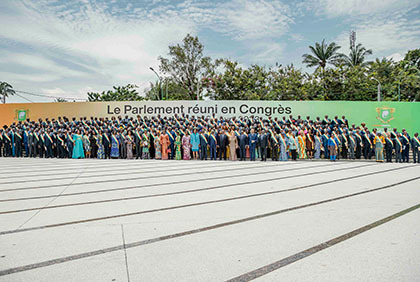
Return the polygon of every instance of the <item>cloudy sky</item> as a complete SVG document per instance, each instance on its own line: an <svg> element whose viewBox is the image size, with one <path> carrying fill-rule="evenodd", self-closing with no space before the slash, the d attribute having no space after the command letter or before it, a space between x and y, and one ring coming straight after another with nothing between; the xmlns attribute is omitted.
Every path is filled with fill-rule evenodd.
<svg viewBox="0 0 420 282"><path fill-rule="evenodd" d="M245 66L255 63L271 66L277 62L284 65L292 63L303 68L301 55L308 52L308 46L325 38L328 42L335 41L346 51L349 45L349 30L356 30L358 42L373 50L373 57L392 57L398 61L408 49L420 48L420 0L227 0L223 1L185 0L59 0L0 0L0 81L6 81L18 90L54 96L86 98L86 92L108 90L114 85L137 84L142 90L157 78L149 69L150 65L157 69L159 55L167 55L169 45L180 42L187 33L198 35L205 48L205 55L235 59ZM33 101L52 101L34 96L24 96ZM12 97L8 102L27 102L21 97Z"/></svg>

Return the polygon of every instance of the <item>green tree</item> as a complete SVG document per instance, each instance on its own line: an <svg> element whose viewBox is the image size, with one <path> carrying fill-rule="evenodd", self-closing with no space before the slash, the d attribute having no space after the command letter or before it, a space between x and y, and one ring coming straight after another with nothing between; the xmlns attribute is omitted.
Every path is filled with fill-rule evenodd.
<svg viewBox="0 0 420 282"><path fill-rule="evenodd" d="M211 77L208 77L203 80L204 85L206 86L207 92L206 96L214 100L253 100L257 99L261 100L268 99L269 87L267 77L269 77L265 68L257 65L253 65L246 69L241 68L237 62L228 60L224 60L220 62L223 70L219 73Z"/></svg>
<svg viewBox="0 0 420 282"><path fill-rule="evenodd" d="M410 67L418 68L416 69L420 70L420 49L416 49L408 51L404 58L401 62L402 65L407 68L407 67L411 68Z"/></svg>
<svg viewBox="0 0 420 282"><path fill-rule="evenodd" d="M273 69L270 69L269 74L269 83L271 87L269 95L269 100L311 100L315 98L310 95L309 89L310 85L309 81L310 75L303 73L300 69L296 69L293 65L289 65L284 67L280 65Z"/></svg>
<svg viewBox="0 0 420 282"><path fill-rule="evenodd" d="M309 46L311 54L304 54L302 62L308 66L306 67L316 67L325 70L326 66L329 64L334 66L338 64L340 59L340 55L338 51L341 47L334 42L327 44L324 39L320 45L317 41L314 46Z"/></svg>
<svg viewBox="0 0 420 282"><path fill-rule="evenodd" d="M166 92L167 94L167 100L189 100L190 97L186 89L181 86L174 81L169 78L165 78L163 83L158 82L150 83L150 87L145 90L145 98L148 100L160 100L161 93L165 94L164 95L164 99L166 99Z"/></svg>
<svg viewBox="0 0 420 282"><path fill-rule="evenodd" d="M89 102L98 101L139 101L144 100L144 97L143 97L139 94L137 90L138 86L133 84L129 84L125 86L115 86L114 85L113 90L103 91L100 93L92 92L88 92L88 100Z"/></svg>
<svg viewBox="0 0 420 282"><path fill-rule="evenodd" d="M367 49L363 47L361 43L358 43L354 48L352 47L349 54L350 55L340 54L340 63L341 63L349 67L361 66L364 67L368 66L370 62L366 62L366 56L373 54L371 49Z"/></svg>
<svg viewBox="0 0 420 282"><path fill-rule="evenodd" d="M16 93L12 86L6 82L0 82L0 95L4 96L3 97L3 103L6 103L6 97L8 97L14 95Z"/></svg>
<svg viewBox="0 0 420 282"><path fill-rule="evenodd" d="M198 37L194 37L188 34L183 40L183 43L172 46L169 46L169 58L159 57L160 64L159 69L168 77L180 86L185 89L188 94L189 99L197 99L197 94L201 96L201 90L200 83L203 78L213 75L217 62L212 62L212 58L203 55L204 48L203 44L199 41Z"/></svg>
<svg viewBox="0 0 420 282"><path fill-rule="evenodd" d="M382 100L396 100L396 88L394 84L395 82L395 77L394 77L396 65L392 59L382 58L383 59L376 58L375 61L371 62L369 66L367 75L371 79L375 81L371 88L377 88L378 83L373 79L377 79L381 85L381 94Z"/></svg>
<svg viewBox="0 0 420 282"><path fill-rule="evenodd" d="M420 49L416 49L408 51L403 60L398 63L395 69L393 76L395 78L394 87L396 90L396 99L404 101L420 101Z"/></svg>

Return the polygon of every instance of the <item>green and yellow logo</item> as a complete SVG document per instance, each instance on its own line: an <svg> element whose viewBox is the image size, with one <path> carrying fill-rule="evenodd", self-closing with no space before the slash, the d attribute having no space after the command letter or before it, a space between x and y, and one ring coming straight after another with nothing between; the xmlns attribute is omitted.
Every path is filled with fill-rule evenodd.
<svg viewBox="0 0 420 282"><path fill-rule="evenodd" d="M394 119L394 117L393 115L395 111L395 108L391 108L386 106L382 106L384 107L376 108L377 116L376 118L382 122L382 123L387 124L392 120Z"/></svg>
<svg viewBox="0 0 420 282"><path fill-rule="evenodd" d="M17 119L19 121L24 121L28 118L29 118L28 114L29 110L19 109L21 110L16 110L16 115L15 119Z"/></svg>

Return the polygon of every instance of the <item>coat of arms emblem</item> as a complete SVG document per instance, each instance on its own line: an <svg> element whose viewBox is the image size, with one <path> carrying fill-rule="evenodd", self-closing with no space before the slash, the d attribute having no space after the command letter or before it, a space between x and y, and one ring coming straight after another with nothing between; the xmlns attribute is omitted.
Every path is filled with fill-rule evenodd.
<svg viewBox="0 0 420 282"><path fill-rule="evenodd" d="M28 110L23 110L24 109L20 110L16 110L16 119L19 121L25 121L28 117Z"/></svg>
<svg viewBox="0 0 420 282"><path fill-rule="evenodd" d="M381 122L386 124L390 122L390 121L394 119L394 117L393 115L395 111L395 108L392 108L385 106L384 107L376 108L377 113L377 117L376 118L381 121Z"/></svg>

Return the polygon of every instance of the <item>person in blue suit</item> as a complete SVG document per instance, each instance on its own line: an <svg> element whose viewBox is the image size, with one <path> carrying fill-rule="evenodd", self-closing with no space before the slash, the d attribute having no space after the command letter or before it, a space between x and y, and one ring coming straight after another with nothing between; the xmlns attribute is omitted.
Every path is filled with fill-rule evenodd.
<svg viewBox="0 0 420 282"><path fill-rule="evenodd" d="M211 129L209 135L208 141L209 143L210 155L210 159L212 160L216 160L217 158L217 150L218 136L214 131L214 129Z"/></svg>
<svg viewBox="0 0 420 282"><path fill-rule="evenodd" d="M207 160L207 148L209 140L209 136L208 135L205 131L204 129L201 129L199 137L200 139L200 156L201 160Z"/></svg>
<svg viewBox="0 0 420 282"><path fill-rule="evenodd" d="M249 141L250 159L251 161L255 161L255 156L256 146L258 142L258 134L255 133L255 129L253 128L252 127L251 132L249 135Z"/></svg>
<svg viewBox="0 0 420 282"><path fill-rule="evenodd" d="M170 147L169 145L171 152L168 157L170 158L168 159L174 159L175 153L175 147L174 145L176 137L176 133L173 131L171 127L169 127L167 131L168 137L169 135Z"/></svg>
<svg viewBox="0 0 420 282"><path fill-rule="evenodd" d="M249 142L247 134L245 133L243 129L241 129L240 134L238 138L238 142L239 148L240 161L245 161L246 159L246 147L249 146Z"/></svg>

